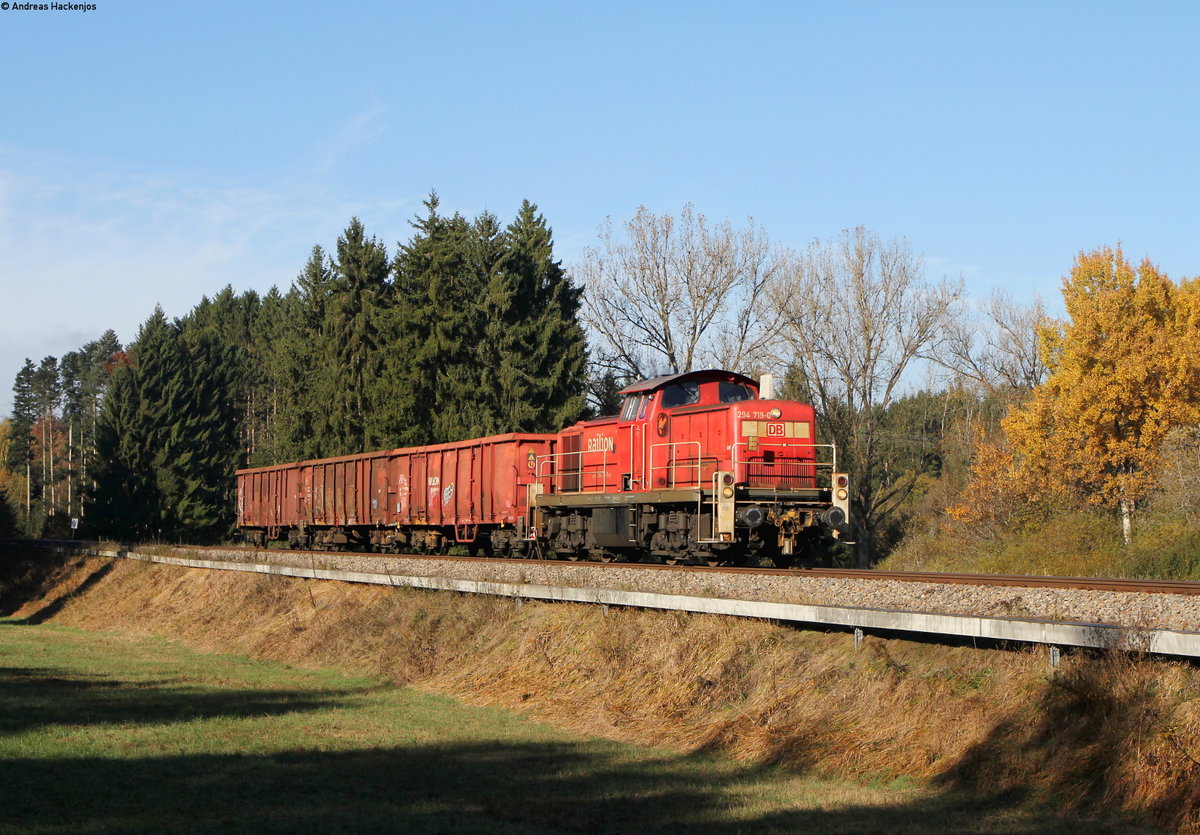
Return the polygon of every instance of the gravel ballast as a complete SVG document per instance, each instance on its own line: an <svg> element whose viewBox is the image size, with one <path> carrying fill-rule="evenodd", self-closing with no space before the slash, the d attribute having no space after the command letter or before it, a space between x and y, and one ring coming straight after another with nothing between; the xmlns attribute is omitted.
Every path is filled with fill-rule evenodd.
<svg viewBox="0 0 1200 835"><path fill-rule="evenodd" d="M467 558L421 558L341 553L202 549L180 549L178 556L241 562L268 562L299 567L397 575L447 578L486 582L611 589L688 596L785 603L1112 625L1131 628L1200 631L1200 596L1068 589L1050 589L812 576L800 571L785 575L687 567L636 567L620 564L475 560Z"/></svg>

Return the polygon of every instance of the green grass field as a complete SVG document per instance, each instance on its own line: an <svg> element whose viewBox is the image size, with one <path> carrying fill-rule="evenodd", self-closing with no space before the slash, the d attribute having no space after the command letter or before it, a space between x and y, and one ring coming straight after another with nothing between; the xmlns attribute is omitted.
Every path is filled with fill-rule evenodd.
<svg viewBox="0 0 1200 835"><path fill-rule="evenodd" d="M354 831L449 832L634 832L692 830L712 832L928 831L1033 832L1074 830L1063 820L1022 810L1012 797L983 806L969 798L939 795L901 782L885 786L858 785L745 767L716 757L688 755L579 737L514 714L460 705L446 698L371 680L230 656L202 655L173 643L0 620L0 832Z"/></svg>

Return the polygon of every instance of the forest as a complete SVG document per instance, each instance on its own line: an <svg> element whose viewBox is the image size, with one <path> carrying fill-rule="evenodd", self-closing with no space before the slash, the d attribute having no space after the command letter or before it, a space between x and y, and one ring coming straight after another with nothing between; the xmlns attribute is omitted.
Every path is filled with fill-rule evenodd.
<svg viewBox="0 0 1200 835"><path fill-rule="evenodd" d="M815 404L823 442L834 442L853 482L854 546L837 546L844 564L1044 573L1198 576L1194 524L1200 510L1200 280L1172 280L1148 260L1132 263L1118 246L1082 251L1063 269L1063 319L1048 317L1039 299L1019 303L999 293L972 303L958 279L929 280L923 260L905 240L887 241L861 227L796 251L773 243L760 225L710 221L689 205L670 215L640 209L628 221L603 223L596 240L568 270L556 256L550 225L528 200L507 225L486 211L473 219L443 212L435 192L411 223L411 237L391 250L353 217L329 250L315 244L290 287L261 294L225 288L175 319L155 307L126 346L111 329L64 356L27 360L13 382L13 414L0 424L0 535L73 536L131 541L217 543L233 536L235 468L518 431L555 431L579 419L614 412L617 390L632 380L708 367L782 376L784 396Z"/></svg>

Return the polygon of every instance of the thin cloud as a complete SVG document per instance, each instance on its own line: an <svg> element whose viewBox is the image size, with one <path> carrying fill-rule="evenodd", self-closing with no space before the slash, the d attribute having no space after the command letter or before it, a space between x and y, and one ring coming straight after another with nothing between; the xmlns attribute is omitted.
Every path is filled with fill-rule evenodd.
<svg viewBox="0 0 1200 835"><path fill-rule="evenodd" d="M378 104L353 115L346 120L317 146L316 152L315 167L318 172L327 172L354 152L379 140L386 132L384 118L388 109L384 104Z"/></svg>
<svg viewBox="0 0 1200 835"><path fill-rule="evenodd" d="M124 342L133 339L139 323L160 303L169 316L184 315L204 294L211 295L227 284L264 293L273 284L285 289L300 271L314 242L329 246L351 215L358 214L372 224L389 223L400 229L415 202L388 200L393 206L384 209L343 198L325 186L307 183L226 186L115 168L94 168L84 160L40 160L36 154L0 152L0 286L6 302L0 308L0 415L11 409L11 382L26 356L61 355L112 327ZM368 137L372 117L363 114L356 136Z"/></svg>

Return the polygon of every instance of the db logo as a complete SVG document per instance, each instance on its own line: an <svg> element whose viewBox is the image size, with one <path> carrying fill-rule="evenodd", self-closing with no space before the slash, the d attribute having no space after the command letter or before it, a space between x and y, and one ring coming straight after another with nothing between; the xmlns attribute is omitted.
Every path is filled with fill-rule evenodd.
<svg viewBox="0 0 1200 835"><path fill-rule="evenodd" d="M785 436L785 428L783 424L771 423L767 425L767 436Z"/></svg>
<svg viewBox="0 0 1200 835"><path fill-rule="evenodd" d="M669 421L668 415L665 413L660 413L657 419L656 426L657 434L661 437L665 437L668 431Z"/></svg>

